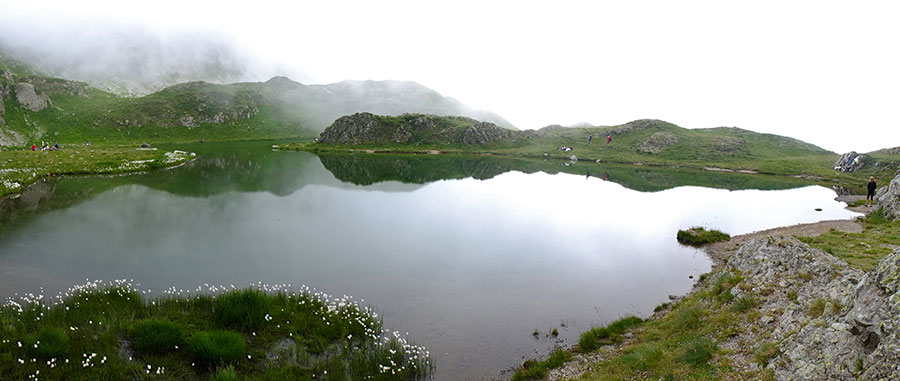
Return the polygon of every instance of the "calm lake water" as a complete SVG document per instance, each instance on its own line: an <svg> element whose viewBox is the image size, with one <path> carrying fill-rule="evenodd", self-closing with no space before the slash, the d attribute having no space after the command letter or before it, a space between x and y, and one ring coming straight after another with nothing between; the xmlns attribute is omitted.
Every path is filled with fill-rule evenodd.
<svg viewBox="0 0 900 381"><path fill-rule="evenodd" d="M409 333L413 341L428 348L437 361L436 379L499 378L502 370L519 364L524 356L544 355L555 345L573 345L582 331L630 313L645 317L669 295L689 292L695 277L710 270L710 262L701 251L676 244L676 230L702 224L735 234L791 224L853 217L830 189L757 177L697 172L669 172L639 167L606 167L589 162L566 167L557 162L529 162L510 159L360 156L319 157L305 153L272 151L267 143L181 145L201 155L198 160L178 169L139 175L107 177L69 177L38 183L18 198L0 203L0 297L43 289L51 294L89 279L133 279L145 289L194 288L205 283L242 286L254 282L304 284L332 294L350 294L379 310L387 327ZM731 189L758 186L780 190L729 190L693 186L701 184ZM555 327L561 332L557 339L544 336Z"/></svg>

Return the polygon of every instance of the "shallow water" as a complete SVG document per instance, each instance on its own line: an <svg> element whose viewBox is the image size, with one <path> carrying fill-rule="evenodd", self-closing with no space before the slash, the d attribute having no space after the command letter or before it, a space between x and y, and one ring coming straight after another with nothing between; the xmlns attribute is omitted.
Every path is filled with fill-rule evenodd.
<svg viewBox="0 0 900 381"><path fill-rule="evenodd" d="M688 292L695 277L709 270L710 262L701 251L675 243L676 230L700 224L736 234L791 224L855 216L834 199L834 192L816 185L778 191L714 189L686 185L650 193L632 190L602 177L647 178L642 168L603 169L591 162L569 172L592 170L593 174L541 173L560 164L542 163L524 173L508 162L478 161L477 165L448 164L442 167L467 168L433 178L437 161L422 167L395 157L387 167L367 167L367 159L326 158L329 169L313 154L271 151L266 144L208 144L192 147L202 158L182 168L143 175L52 179L15 200L7 200L0 223L0 297L44 288L49 294L89 279L133 279L145 289L194 288L203 283L245 285L252 282L304 284L332 294L349 294L377 308L388 327L409 333L416 343L427 346L437 361L436 379L490 378L521 362L523 356L545 355L555 344L572 345L583 330L627 314L646 316L669 295ZM421 175L424 185L382 180L389 178L410 181L408 174ZM545 335L555 327L561 334L556 340ZM676 177L696 180L688 173Z"/></svg>

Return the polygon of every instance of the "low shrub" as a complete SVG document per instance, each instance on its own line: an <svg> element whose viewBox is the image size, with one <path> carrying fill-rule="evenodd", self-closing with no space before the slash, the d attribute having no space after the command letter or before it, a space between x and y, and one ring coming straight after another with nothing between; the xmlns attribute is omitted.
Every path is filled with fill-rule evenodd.
<svg viewBox="0 0 900 381"><path fill-rule="evenodd" d="M37 359L48 360L55 358L59 359L65 357L68 353L70 345L68 336L63 329L50 327L42 328L29 338L26 342L28 355Z"/></svg>
<svg viewBox="0 0 900 381"><path fill-rule="evenodd" d="M138 352L148 354L161 354L173 351L184 345L185 339L184 332L181 326L171 321L159 319L145 319L134 324L129 333L132 341L132 347Z"/></svg>
<svg viewBox="0 0 900 381"><path fill-rule="evenodd" d="M265 323L265 317L268 313L271 304L265 293L261 291L253 289L246 289L244 290L238 290L223 294L216 297L213 303L213 312L217 323L225 327L240 329L256 329Z"/></svg>
<svg viewBox="0 0 900 381"><path fill-rule="evenodd" d="M244 355L245 349L245 340L240 334L228 331L202 331L192 335L190 343L191 351L194 359L201 363L208 364L224 364L233 363L240 359Z"/></svg>

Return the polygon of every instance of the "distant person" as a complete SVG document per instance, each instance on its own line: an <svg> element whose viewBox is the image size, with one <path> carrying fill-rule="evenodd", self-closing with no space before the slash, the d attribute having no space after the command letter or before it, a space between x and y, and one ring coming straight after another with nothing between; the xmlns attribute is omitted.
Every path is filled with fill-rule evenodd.
<svg viewBox="0 0 900 381"><path fill-rule="evenodd" d="M608 135L607 138L607 144L609 145L611 142L611 135Z"/></svg>
<svg viewBox="0 0 900 381"><path fill-rule="evenodd" d="M874 176L870 176L869 183L868 181L867 188L867 193L865 206L869 206L870 202L870 200L873 205L875 204L874 198L875 192L877 185L875 181Z"/></svg>
<svg viewBox="0 0 900 381"><path fill-rule="evenodd" d="M54 144L54 149L57 150L59 149L59 145L58 142Z"/></svg>
<svg viewBox="0 0 900 381"><path fill-rule="evenodd" d="M592 132L589 136L589 140L588 138L589 144L591 144L592 138L593 137Z"/></svg>
<svg viewBox="0 0 900 381"><path fill-rule="evenodd" d="M36 143L35 145L34 143L31 147L32 152L33 151L36 151L37 149Z"/></svg>

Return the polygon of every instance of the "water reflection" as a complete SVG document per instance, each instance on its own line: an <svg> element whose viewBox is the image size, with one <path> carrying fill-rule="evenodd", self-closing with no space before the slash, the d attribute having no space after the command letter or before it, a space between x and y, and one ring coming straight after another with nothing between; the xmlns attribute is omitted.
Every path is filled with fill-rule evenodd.
<svg viewBox="0 0 900 381"><path fill-rule="evenodd" d="M545 337L533 339L531 331L558 328L563 343L573 343L585 328L631 313L645 315L670 295L688 292L693 282L687 277L708 271L709 261L701 252L675 243L676 229L702 224L736 234L782 225L851 216L826 188L804 187L781 191L735 191L687 186L650 193L634 191L614 181L619 176L644 185L697 181L684 174L671 175L653 170L602 166L591 173L609 173L610 182L586 174L585 168L560 167L557 163L489 158L439 158L423 156L410 159L373 155L342 159L290 152L224 153L217 158L211 148L205 159L180 169L143 175L106 178L66 178L45 184L50 188L25 217L11 220L0 239L0 295L36 290L41 285L50 292L90 279L132 278L149 289L192 288L199 284L302 283L336 294L349 294L375 305L391 328L407 331L436 355L439 380L498 375L498 370L520 363L522 355L544 353L556 343ZM526 168L508 172L515 163Z"/></svg>

